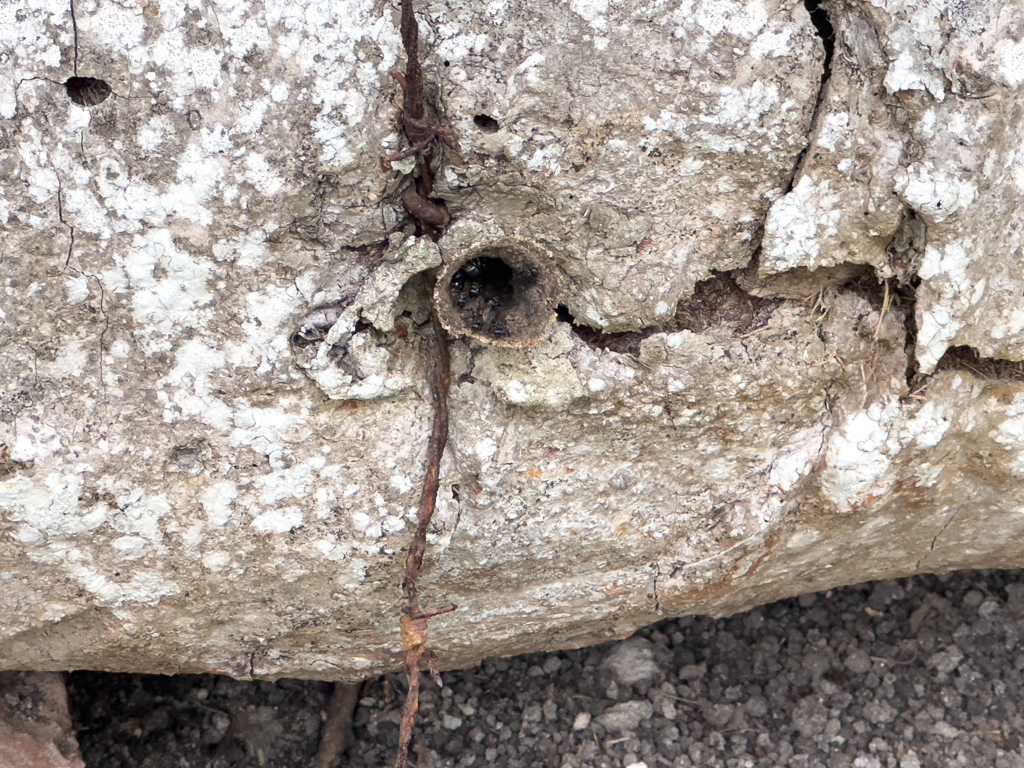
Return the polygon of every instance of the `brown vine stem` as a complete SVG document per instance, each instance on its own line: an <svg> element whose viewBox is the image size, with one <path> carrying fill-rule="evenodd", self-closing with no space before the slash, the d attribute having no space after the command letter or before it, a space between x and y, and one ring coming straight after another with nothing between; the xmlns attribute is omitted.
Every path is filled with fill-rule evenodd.
<svg viewBox="0 0 1024 768"><path fill-rule="evenodd" d="M450 361L445 333L435 313L431 313L431 321L433 330L432 369L432 385L435 403L432 427L427 449L426 470L417 515L418 526L407 556L402 587L405 599L400 626L408 685L408 691L402 717L398 752L395 764L396 768L407 768L409 748L419 705L419 690L421 674L421 663L426 662L433 678L438 685L442 684L433 656L427 647L428 622L431 617L455 610L455 606L450 604L438 609L424 611L420 609L417 583L422 567L426 545L426 535L435 509L439 484L440 464L447 443L449 418L448 401L451 380Z"/></svg>
<svg viewBox="0 0 1024 768"><path fill-rule="evenodd" d="M419 58L419 28L414 14L413 0L402 0L400 31L407 62L405 74L392 70L391 75L403 89L403 104L399 119L400 127L410 146L404 150L380 159L382 170L388 174L392 168L392 163L413 156L419 158L418 169L414 176L414 182L402 194L403 205L429 234L449 224L450 216L442 201L433 198L433 181L432 156L438 142L456 150L455 133L449 128L438 124L431 110L427 109L422 70Z"/></svg>
<svg viewBox="0 0 1024 768"><path fill-rule="evenodd" d="M442 683L434 658L427 646L428 621L431 617L455 610L454 604L423 612L419 605L418 582L425 553L427 532L436 506L441 460L447 443L449 418L448 399L451 378L449 353L445 333L436 314L432 311L433 344L427 359L432 360L432 385L435 403L433 421L426 454L426 470L417 515L417 529L407 555L402 586L405 600L400 621L400 627L408 685L408 691L401 722L396 768L407 768L409 749L419 705L421 666L424 662L438 685ZM451 130L437 125L427 111L419 52L419 31L412 0L402 0L400 30L407 61L405 73L391 72L403 90L403 105L400 115L400 125L410 147L381 161L382 170L389 173L392 162L414 156L419 158L417 175L402 196L404 207L418 221L417 234L435 233L451 220L442 201L433 200L433 172L430 164L432 151L438 141L454 148L454 135Z"/></svg>

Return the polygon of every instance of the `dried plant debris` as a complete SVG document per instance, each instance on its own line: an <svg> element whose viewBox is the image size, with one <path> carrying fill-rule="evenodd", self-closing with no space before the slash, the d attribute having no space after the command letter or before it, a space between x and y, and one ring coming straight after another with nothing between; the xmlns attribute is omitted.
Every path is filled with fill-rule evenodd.
<svg viewBox="0 0 1024 768"><path fill-rule="evenodd" d="M405 600L400 621L400 629L408 687L401 725L401 736L395 761L396 768L406 768L419 701L419 691L422 665L426 664L439 686L441 681L427 644L428 622L431 617L454 610L455 606L449 605L429 610L421 610L417 584L425 553L427 532L434 512L439 485L440 464L448 439L448 398L451 380L450 361L445 332L435 310L431 315L433 343L428 354L434 400L434 414L427 450L425 475L417 515L417 529L407 555L402 586ZM409 148L381 160L382 171L389 172L393 163L411 157L417 158L411 184L402 195L404 207L418 223L417 235L434 235L451 220L443 201L433 198L433 173L431 159L439 143L455 148L454 134L440 124L426 102L418 47L419 31L412 0L402 0L400 31L407 60L405 73L391 72L403 91L403 104L399 121Z"/></svg>
<svg viewBox="0 0 1024 768"><path fill-rule="evenodd" d="M351 742L353 737L352 728L354 711L358 702L361 683L336 683L326 711L320 737L320 744L311 768L333 768L338 765L342 754Z"/></svg>
<svg viewBox="0 0 1024 768"><path fill-rule="evenodd" d="M947 370L964 370L981 379L1024 382L1024 362L982 357L974 348L965 346L950 347L939 361L936 368L937 372Z"/></svg>

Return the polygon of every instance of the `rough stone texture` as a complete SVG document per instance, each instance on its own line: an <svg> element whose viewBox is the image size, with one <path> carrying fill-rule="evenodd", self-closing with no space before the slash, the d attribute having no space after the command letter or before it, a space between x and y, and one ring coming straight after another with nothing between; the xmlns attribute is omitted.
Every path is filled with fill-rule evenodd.
<svg viewBox="0 0 1024 768"><path fill-rule="evenodd" d="M35 1L0 7L0 273L4 282L0 310L0 666L358 679L397 666L402 551L411 538L431 408L422 350L431 293L430 270L497 241L521 240L551 252L564 279L564 312L536 347L509 350L453 339L452 433L420 591L425 606L453 601L459 610L431 621L431 642L443 666L462 666L489 655L573 646L623 635L664 615L724 614L800 592L923 571L1018 565L1024 549L1016 490L1024 470L1024 386L1017 366L1024 290L1016 267L1019 133L1024 60L1016 5L905 2L825 4L837 34L824 88L825 50L802 2L426 2L420 10L426 77L461 150L444 158L435 187L454 219L438 241L417 240L397 200L404 176L382 174L378 157L400 149L392 68L402 63L394 6L379 1L77 5L77 47L68 6ZM72 102L61 84L74 72L108 81L114 95L93 107ZM970 345L992 361L943 354L949 345Z"/></svg>
<svg viewBox="0 0 1024 768"><path fill-rule="evenodd" d="M0 673L0 768L85 768L72 727L64 681L59 673L19 672Z"/></svg>
<svg viewBox="0 0 1024 768"><path fill-rule="evenodd" d="M1019 201L1024 190L1024 158L1019 151L1024 129L1018 89L1024 81L1024 43L1020 42L1024 8L1013 2L887 2L850 4L832 15L837 37L831 77L824 90L808 153L793 191L774 206L765 226L761 274L847 263L870 263L881 277L905 277L908 266L922 279L917 292L917 360L923 372L931 372L949 346L970 345L986 357L1022 360L1024 280L1017 265L1023 236ZM906 217L914 217L921 232L901 249L894 237Z"/></svg>

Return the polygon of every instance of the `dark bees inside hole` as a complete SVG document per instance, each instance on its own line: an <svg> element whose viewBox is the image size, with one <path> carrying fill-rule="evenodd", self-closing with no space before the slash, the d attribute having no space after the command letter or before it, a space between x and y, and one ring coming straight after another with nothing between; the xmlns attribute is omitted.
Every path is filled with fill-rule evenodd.
<svg viewBox="0 0 1024 768"><path fill-rule="evenodd" d="M500 126L497 120L488 115L481 114L474 116L473 120L474 124L484 133L495 133L499 131Z"/></svg>
<svg viewBox="0 0 1024 768"><path fill-rule="evenodd" d="M64 84L66 92L71 101L79 106L88 107L98 105L107 99L111 93L111 88L107 82L97 78L72 76Z"/></svg>
<svg viewBox="0 0 1024 768"><path fill-rule="evenodd" d="M522 292L536 280L537 274L530 272L520 273L500 258L483 256L468 261L454 273L448 287L449 295L454 306L468 327L477 332L485 333L497 338L509 336L508 316L515 308L517 299L522 298Z"/></svg>

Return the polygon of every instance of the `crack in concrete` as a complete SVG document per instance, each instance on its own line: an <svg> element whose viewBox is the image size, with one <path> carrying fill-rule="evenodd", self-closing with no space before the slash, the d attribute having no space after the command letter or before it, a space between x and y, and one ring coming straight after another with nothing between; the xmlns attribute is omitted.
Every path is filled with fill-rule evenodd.
<svg viewBox="0 0 1024 768"><path fill-rule="evenodd" d="M634 331L607 333L579 324L564 305L558 306L558 316L560 320L570 323L575 333L591 346L634 355L639 351L639 344L641 340L655 333L684 328L698 332L703 329L679 323L680 313L685 314L686 304L699 301L697 286L712 286L717 280L726 279L732 281L736 290L744 293L753 306L759 309L766 305L780 303L779 301L754 295L735 285L735 277L750 267L722 272L715 272L707 279L698 283L688 301L680 301L676 307L675 323L648 326ZM816 33L822 40L825 55L819 88L808 126L807 144L798 155L789 179L782 194L788 194L793 188L816 136L820 110L825 100L825 91L831 76L835 33L826 9L821 6L820 0L803 0ZM752 254L752 264L760 262L760 245ZM717 304L723 304L719 295ZM766 221L761 221L762 231ZM673 324L680 327L672 329ZM709 307L713 302L706 302Z"/></svg>
<svg viewBox="0 0 1024 768"><path fill-rule="evenodd" d="M957 507L952 514L933 538L929 548L928 555L918 560L915 567L919 570L930 554L934 552L937 542L954 520L962 509L964 507Z"/></svg>
<svg viewBox="0 0 1024 768"><path fill-rule="evenodd" d="M662 612L660 600L660 596L658 586L658 582L661 576L660 565L656 560L652 565L654 573L652 584L652 589L655 606L655 612L660 615Z"/></svg>
<svg viewBox="0 0 1024 768"><path fill-rule="evenodd" d="M100 314L103 319L103 328L100 333L98 343L99 347L98 352L99 382L101 392L105 395L106 391L105 380L105 366L104 351L105 337L110 325L110 319L106 309L106 297L105 290L101 281L97 276L71 266L70 263L74 255L75 239L75 227L64 218L63 195L62 183L58 174L58 191L57 195L58 207L58 218L63 225L68 228L70 240L63 270L65 273L69 270L95 282L99 292Z"/></svg>
<svg viewBox="0 0 1024 768"><path fill-rule="evenodd" d="M58 174L57 180L58 184L57 200L58 204L58 217L60 221L70 231L70 242L68 248L67 256L64 266L64 272L68 269L73 254L75 239L75 229L64 217L63 198L62 183Z"/></svg>
<svg viewBox="0 0 1024 768"><path fill-rule="evenodd" d="M735 277L747 268L726 271L713 271L711 277L697 283L691 296L678 302L675 313L668 322L648 326L640 330L608 333L578 323L565 305L559 306L557 312L558 319L571 325L573 332L592 348L612 351L637 357L643 340L657 333L669 333L687 330L699 334L717 326L730 326L733 337L746 337L762 328L773 310L787 300L779 298L767 298L754 295L740 287Z"/></svg>
<svg viewBox="0 0 1024 768"><path fill-rule="evenodd" d="M38 81L51 82L49 83L60 84L48 78L36 76L31 77L27 77L19 79L16 84L14 89L15 105L15 113L17 114L20 105L19 94L20 89L25 82Z"/></svg>
<svg viewBox="0 0 1024 768"><path fill-rule="evenodd" d="M445 551L452 547L456 533L459 527L463 510L461 499L461 483L450 483L444 482L441 487L447 487L452 496L455 509L456 509L454 521L448 534L448 541L444 548ZM437 531L432 532L437 533Z"/></svg>
<svg viewBox="0 0 1024 768"><path fill-rule="evenodd" d="M783 192L783 196L791 192L801 172L812 145L818 132L817 128L820 112L825 100L825 90L831 76L831 67L834 51L834 31L826 9L821 7L820 0L804 0L804 4L816 33L822 40L825 56L819 88L808 126L808 143L798 155L790 178Z"/></svg>
<svg viewBox="0 0 1024 768"><path fill-rule="evenodd" d="M99 292L100 314L103 319L103 328L99 336L98 345L98 359L100 392L106 396L104 351L105 337L110 325L110 320L105 305L106 298L105 294L105 290L102 283L97 276L82 271L81 274L85 276L88 280L95 280Z"/></svg>
<svg viewBox="0 0 1024 768"><path fill-rule="evenodd" d="M936 373L946 370L965 370L982 379L1024 382L1024 362L998 358L983 358L975 348L968 346L955 346L947 349L936 366Z"/></svg>
<svg viewBox="0 0 1024 768"><path fill-rule="evenodd" d="M73 61L73 72L76 77L78 74L79 49L78 42L78 32L77 21L74 4L74 0L69 0L71 18L72 22L73 32L74 56Z"/></svg>

